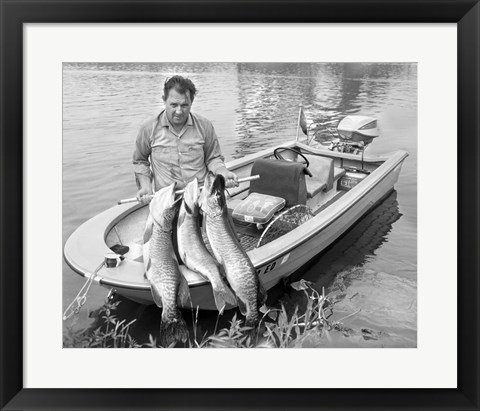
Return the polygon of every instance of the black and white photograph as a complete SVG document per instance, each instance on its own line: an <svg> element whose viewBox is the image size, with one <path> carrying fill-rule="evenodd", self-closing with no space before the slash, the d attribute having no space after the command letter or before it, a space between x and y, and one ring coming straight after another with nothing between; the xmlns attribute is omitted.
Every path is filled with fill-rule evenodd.
<svg viewBox="0 0 480 411"><path fill-rule="evenodd" d="M63 102L62 106L63 314L63 348L417 348L417 62L212 62L208 63L162 62L63 62L62 69Z"/></svg>
<svg viewBox="0 0 480 411"><path fill-rule="evenodd" d="M25 2L0 0L2 19L0 132L2 180L0 184L2 343L0 409L304 410L415 409L478 410L479 303L478 258L479 61L480 0L301 2L224 0L220 2L148 0Z"/></svg>

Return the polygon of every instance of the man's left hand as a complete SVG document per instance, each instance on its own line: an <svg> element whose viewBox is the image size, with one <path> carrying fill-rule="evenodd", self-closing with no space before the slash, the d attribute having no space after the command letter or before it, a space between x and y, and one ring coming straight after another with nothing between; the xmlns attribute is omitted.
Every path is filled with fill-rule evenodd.
<svg viewBox="0 0 480 411"><path fill-rule="evenodd" d="M225 169L220 170L216 173L223 175L225 179L226 187L226 188L230 188L237 187L239 184L237 175L234 173L225 168Z"/></svg>

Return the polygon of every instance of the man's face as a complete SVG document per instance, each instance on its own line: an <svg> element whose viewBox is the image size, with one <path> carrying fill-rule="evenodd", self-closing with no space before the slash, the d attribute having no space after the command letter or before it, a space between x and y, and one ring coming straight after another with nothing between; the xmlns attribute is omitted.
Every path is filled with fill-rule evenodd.
<svg viewBox="0 0 480 411"><path fill-rule="evenodd" d="M181 94L174 89L170 89L167 97L164 96L163 98L165 105L167 117L171 124L175 126L183 126L186 122L191 109L192 102L190 97L190 93L188 90L185 94Z"/></svg>

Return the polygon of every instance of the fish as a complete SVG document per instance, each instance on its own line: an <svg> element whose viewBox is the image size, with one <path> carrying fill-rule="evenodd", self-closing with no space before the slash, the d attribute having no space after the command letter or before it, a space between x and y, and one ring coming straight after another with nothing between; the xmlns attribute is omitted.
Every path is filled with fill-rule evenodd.
<svg viewBox="0 0 480 411"><path fill-rule="evenodd" d="M178 261L175 254L172 239L172 233L174 226L174 220L180 206L181 198L175 199L175 182L170 185L156 192L149 205L150 213L147 219L144 234L143 254L145 267L145 275L150 284L153 299L156 305L162 308L160 327L160 341L163 347L167 347L179 341L186 342L189 335L186 323L176 304L183 305L188 304L190 296L188 283L179 268Z"/></svg>
<svg viewBox="0 0 480 411"><path fill-rule="evenodd" d="M221 315L228 304L234 306L236 305L236 297L224 280L224 275L223 268L209 252L204 242L201 231L200 222L200 211L199 202L200 191L197 178L189 182L185 188L183 199L180 209L177 224L177 244L179 255L186 267L196 272L211 282L215 304Z"/></svg>
<svg viewBox="0 0 480 411"><path fill-rule="evenodd" d="M252 336L259 322L259 308L266 302L267 294L250 259L238 240L234 227L228 212L225 194L225 178L221 175L215 175L209 171L206 177L200 203L205 216L205 227L208 239L216 259L224 268L227 279L237 298L237 304L241 313L245 316L245 325L252 328Z"/></svg>

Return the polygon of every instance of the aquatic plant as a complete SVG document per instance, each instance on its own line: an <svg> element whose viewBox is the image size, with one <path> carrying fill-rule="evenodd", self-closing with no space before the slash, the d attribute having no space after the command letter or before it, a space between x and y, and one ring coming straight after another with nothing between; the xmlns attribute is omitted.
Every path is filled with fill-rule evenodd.
<svg viewBox="0 0 480 411"><path fill-rule="evenodd" d="M119 321L114 313L121 301L114 302L108 301L99 310L100 317L103 321L103 325L94 329L86 328L79 330L74 330L74 322L67 327L63 337L63 348L137 348L141 347L130 334L129 330L131 325L136 321L135 319L127 323L125 319Z"/></svg>
<svg viewBox="0 0 480 411"><path fill-rule="evenodd" d="M314 288L311 282L301 280L290 285L295 290L304 293L305 306L301 310L297 304L293 310L287 310L284 304L280 303L279 307L262 307L261 311L263 316L252 338L252 328L245 325L244 321L235 314L227 326L217 331L218 320L212 335L198 335L199 309L192 309L193 335L186 344L171 344L170 347L177 346L186 346L192 348L286 348L327 346L332 344L332 333L336 333L345 338L352 334L350 329L346 327L339 321L334 322L329 319L333 302L325 294L323 289L321 294ZM118 319L114 313L121 301L107 303L100 309L100 317L103 322L102 326L92 329L86 329L74 331L72 327L68 328L64 336L64 347L103 348L157 348L161 347L156 338L150 334L148 342L142 343L137 342L129 333L129 328L136 320L128 322ZM356 314L352 313L343 319Z"/></svg>

